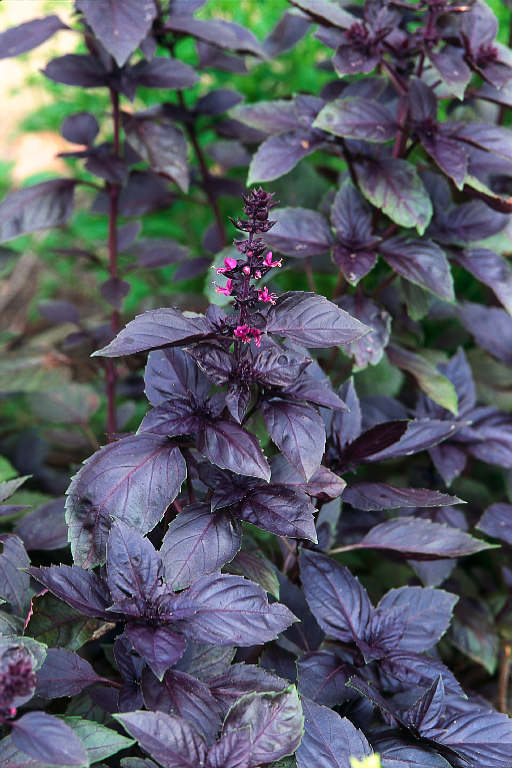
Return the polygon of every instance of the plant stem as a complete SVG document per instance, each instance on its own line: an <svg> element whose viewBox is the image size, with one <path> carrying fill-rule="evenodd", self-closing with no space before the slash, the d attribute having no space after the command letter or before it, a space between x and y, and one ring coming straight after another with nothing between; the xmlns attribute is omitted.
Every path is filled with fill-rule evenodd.
<svg viewBox="0 0 512 768"><path fill-rule="evenodd" d="M502 125L505 119L507 107L504 105L500 105L497 121L497 125ZM511 48L512 46L512 9L510 13L509 24L508 47Z"/></svg>
<svg viewBox="0 0 512 768"><path fill-rule="evenodd" d="M198 163L203 181L205 191L214 215L222 248L227 244L227 238L223 218L218 203L218 201L210 186L211 176L202 150L196 135L195 126L189 123L185 123L185 128L195 153ZM181 92L178 92L178 100L181 107L186 110L185 100Z"/></svg>
<svg viewBox="0 0 512 768"><path fill-rule="evenodd" d="M499 680L498 703L499 711L506 714L508 713L508 689L510 680L511 666L511 656L512 648L510 644L504 644L500 657Z"/></svg>
<svg viewBox="0 0 512 768"><path fill-rule="evenodd" d="M305 261L305 272L308 284L309 289L314 293L316 292L311 257L307 257Z"/></svg>
<svg viewBox="0 0 512 768"><path fill-rule="evenodd" d="M346 289L347 285L345 278L340 270L336 283L334 287L332 296L332 300L334 300L342 295Z"/></svg>
<svg viewBox="0 0 512 768"><path fill-rule="evenodd" d="M115 280L118 276L118 266L117 257L118 253L117 232L119 185L107 182L107 190L109 198L108 250L109 258L109 276ZM112 441L117 430L115 403L117 376L116 363L111 359L107 359L106 364L107 394L107 425L108 441ZM110 89L110 94L113 116L113 150L115 155L119 156L120 148L120 125L119 94L114 89ZM118 309L113 309L111 313L111 330L114 336L120 331L120 318Z"/></svg>

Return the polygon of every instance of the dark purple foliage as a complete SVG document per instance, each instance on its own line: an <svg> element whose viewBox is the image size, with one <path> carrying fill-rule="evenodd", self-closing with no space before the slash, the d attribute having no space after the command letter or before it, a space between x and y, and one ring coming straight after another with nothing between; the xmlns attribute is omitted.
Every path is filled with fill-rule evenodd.
<svg viewBox="0 0 512 768"><path fill-rule="evenodd" d="M0 483L0 586L0 768L119 765L128 768L351 768L351 760L380 755L382 768L512 768L512 725L507 713L512 612L512 575L505 561L512 542L510 372L512 360L512 272L507 260L510 242L512 54L496 40L498 23L485 2L370 0L350 5L328 0L294 0L265 40L230 20L196 16L203 0L75 0L76 26L86 46L48 62L43 75L68 87L104 89L110 96L109 131L89 112L72 113L61 125L71 158L96 178L92 213L108 215L108 268L97 245L57 248L58 253L103 271L96 297L108 310L109 323L90 322L86 306L56 297L38 305L42 323L72 327L57 355L23 359L21 375L2 368L2 394L22 394L45 425L67 425L56 434L66 452L74 430L90 442L80 454L62 462L73 476L48 469L47 441L28 432L11 450L22 477ZM320 92L247 104L232 87L206 88L211 68L237 75L296 46L311 29L326 53L319 65L329 80ZM76 188L90 184L82 174L23 187L0 202L0 242L67 224L73 214ZM172 294L167 308L148 297L141 314L124 311L135 270L170 269L174 282L202 276L213 263L221 306ZM141 216L184 203L204 202L211 215L196 251L192 242L148 237ZM0 59L25 53L67 27L50 15L0 33ZM243 192L243 215L229 218L237 236L229 247L223 212L226 198L237 196L247 167L248 183L273 182L268 192L257 186ZM98 439L91 418L101 402L88 382L99 374L106 379L106 432ZM52 499L29 512L15 495L25 480ZM166 101L136 112L141 87L173 91ZM184 38L198 51L194 66L178 58ZM59 377L63 360L78 365L77 381ZM4 248L1 265L16 252Z"/></svg>

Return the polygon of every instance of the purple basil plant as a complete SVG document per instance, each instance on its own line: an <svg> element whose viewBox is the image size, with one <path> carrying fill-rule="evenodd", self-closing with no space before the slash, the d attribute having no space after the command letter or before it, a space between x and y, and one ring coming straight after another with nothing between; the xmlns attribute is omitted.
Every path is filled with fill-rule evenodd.
<svg viewBox="0 0 512 768"><path fill-rule="evenodd" d="M507 715L512 607L510 471L512 467L512 420L506 398L512 354L512 272L504 255L509 247L512 132L507 128L512 62L509 48L496 42L497 21L485 2L374 0L348 5L326 0L291 0L292 9L262 46L251 33L225 21L203 21L194 15L201 1L77 0L89 52L50 63L48 76L88 79L86 86L106 85L113 95L114 144L99 150L90 116L75 118L88 163L110 168L107 157L126 164L126 183L108 178L95 207L110 210L110 255L116 252L118 204L144 198L166 175L182 186L184 129L199 161L196 178L212 209L216 231L212 290L221 301L202 312L170 306L140 313L122 328L119 314L94 357L116 373L120 359L134 371L145 362L144 387L149 407L135 433L119 434L111 421L107 442L81 465L67 489L66 512L59 500L27 513L13 498L25 477L0 483L0 516L23 515L0 540L0 768L70 766L141 768L351 768L351 760L379 755L382 768L512 768L512 722ZM118 93L132 99L138 82L181 90L193 75L178 59L155 56L156 42L172 55L182 35L198 39L200 62L239 72L243 54L272 56L299 41L309 27L328 51L320 67L332 76L320 94L302 93L272 102L237 105L224 94L209 95L192 110L181 100L141 114L120 114ZM228 250L218 198L198 143L196 118L201 111L213 115L232 109L220 128L245 146L261 142L251 162L242 216L230 219L239 234ZM16 234L60 221L19 226L49 183L2 204L16 221ZM324 180L317 207L290 206L292 179ZM35 45L60 27L53 16L15 34L8 50L25 51L22 33ZM129 58L139 44L145 59L131 65ZM314 289L327 284L331 301ZM277 193L251 185L274 183ZM133 169L142 158L153 170ZM474 535L473 527L504 547Z"/></svg>

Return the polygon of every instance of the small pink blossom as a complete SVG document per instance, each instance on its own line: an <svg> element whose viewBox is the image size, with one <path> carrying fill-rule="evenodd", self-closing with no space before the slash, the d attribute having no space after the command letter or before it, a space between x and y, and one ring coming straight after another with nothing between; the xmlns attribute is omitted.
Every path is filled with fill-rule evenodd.
<svg viewBox="0 0 512 768"><path fill-rule="evenodd" d="M253 328L246 324L240 325L234 330L234 336L240 340L245 343L250 343L252 337L254 339L256 346L260 347L261 343L261 332L257 329Z"/></svg>
<svg viewBox="0 0 512 768"><path fill-rule="evenodd" d="M229 271L237 267L237 260L233 258L227 257L224 260L224 267L218 268L216 268L217 274L221 274L227 271Z"/></svg>
<svg viewBox="0 0 512 768"><path fill-rule="evenodd" d="M273 257L272 251L269 251L266 255L263 260L264 265L270 267L281 267L282 263L282 260L281 260L274 262L272 260L272 255Z"/></svg>
<svg viewBox="0 0 512 768"><path fill-rule="evenodd" d="M250 267L246 265L246 266L243 267L242 272L245 274L243 275L249 276L250 274Z"/></svg>
<svg viewBox="0 0 512 768"><path fill-rule="evenodd" d="M256 270L254 276L256 279L260 279L262 276L262 274L260 270Z"/></svg>
<svg viewBox="0 0 512 768"><path fill-rule="evenodd" d="M216 292L220 294L223 294L227 296L230 296L232 291L232 281L233 280L229 279L226 281L226 285L225 287L217 286L216 288Z"/></svg>
<svg viewBox="0 0 512 768"><path fill-rule="evenodd" d="M263 289L258 289L258 299L266 303L270 303L273 305L275 304L275 300L277 297L277 295L268 291L268 287L265 286Z"/></svg>

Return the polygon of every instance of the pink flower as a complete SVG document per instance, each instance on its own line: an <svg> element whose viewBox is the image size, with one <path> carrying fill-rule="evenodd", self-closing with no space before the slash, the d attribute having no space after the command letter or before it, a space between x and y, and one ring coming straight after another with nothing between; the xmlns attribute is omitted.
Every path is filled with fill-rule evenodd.
<svg viewBox="0 0 512 768"><path fill-rule="evenodd" d="M250 343L252 337L254 339L256 346L260 347L261 343L261 332L257 329L251 327L246 324L238 326L234 331L234 336L240 340L245 343Z"/></svg>
<svg viewBox="0 0 512 768"><path fill-rule="evenodd" d="M242 272L245 274L243 275L249 276L250 274L250 267L246 265L246 266L243 267Z"/></svg>
<svg viewBox="0 0 512 768"><path fill-rule="evenodd" d="M274 262L272 260L272 251L269 251L266 255L263 260L263 264L266 266L271 267L281 267L282 263L282 260L281 260Z"/></svg>
<svg viewBox="0 0 512 768"><path fill-rule="evenodd" d="M216 292L228 296L230 296L232 291L232 280L228 279L226 283L225 287L216 286Z"/></svg>
<svg viewBox="0 0 512 768"><path fill-rule="evenodd" d="M229 271L237 267L237 260L233 258L227 257L224 260L224 264L225 266L220 268L216 268L217 274L221 274L227 271Z"/></svg>
<svg viewBox="0 0 512 768"><path fill-rule="evenodd" d="M268 287L264 286L266 287L258 290L258 300L262 301L266 303L271 303L273 306L275 303L275 299L277 298L277 294L269 293Z"/></svg>
<svg viewBox="0 0 512 768"><path fill-rule="evenodd" d="M256 279L260 279L262 276L262 274L260 270L256 270L254 276Z"/></svg>

